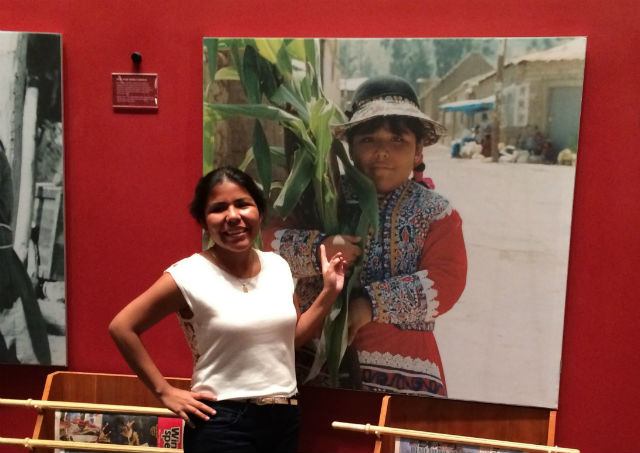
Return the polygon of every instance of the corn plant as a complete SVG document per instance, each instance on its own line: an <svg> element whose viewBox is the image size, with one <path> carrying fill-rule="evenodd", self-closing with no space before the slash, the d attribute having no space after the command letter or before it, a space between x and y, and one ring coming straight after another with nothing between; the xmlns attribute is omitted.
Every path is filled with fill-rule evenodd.
<svg viewBox="0 0 640 453"><path fill-rule="evenodd" d="M241 85L247 100L247 104L215 104L204 102L204 120L203 149L205 172L211 169L216 146L211 133L216 122L238 116L253 119L252 141L241 166L246 167L252 160L255 165L257 177L267 199L274 199L273 208L279 217L286 219L297 209L303 209L306 217L311 216L311 222L326 234L352 234L360 236L364 245L368 232L377 229L378 215L377 199L372 182L354 167L341 143L331 137L330 123L344 121L344 113L323 94L320 73L318 39L228 39L204 38L210 80L205 83L212 84L222 80L237 80ZM317 372L326 361L332 385L337 385L340 363L346 349L348 296L357 283L361 264L357 262L345 286L327 318L313 368ZM352 209L340 209L339 183L334 176L336 158L340 161L345 178L357 194L360 204ZM262 122L275 121L292 138L290 147L271 146L267 141ZM225 52L229 57L230 65L220 68L216 66L218 52ZM287 176L283 181L272 180L274 167L283 167Z"/></svg>

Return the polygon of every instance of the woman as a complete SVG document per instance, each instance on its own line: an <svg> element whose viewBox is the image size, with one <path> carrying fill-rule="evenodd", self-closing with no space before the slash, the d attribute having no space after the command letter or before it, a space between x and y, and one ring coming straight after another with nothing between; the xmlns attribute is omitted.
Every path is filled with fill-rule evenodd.
<svg viewBox="0 0 640 453"><path fill-rule="evenodd" d="M192 215L215 243L213 247L184 259L171 266L151 287L126 306L111 322L109 330L126 361L163 404L187 422L184 439L184 452L296 451L299 413L295 396L297 391L294 367L294 345L302 344L319 332L325 317L343 286L345 261L339 252L328 261L323 248L320 253L324 286L314 304L302 315L293 296L294 283L287 263L277 255L252 248L253 240L258 236L265 209L265 203L258 188L249 176L234 168L222 167L207 174L198 182L190 209ZM173 312L177 314L193 353L194 367L191 392L179 389L168 384L150 357L139 337L143 332Z"/></svg>

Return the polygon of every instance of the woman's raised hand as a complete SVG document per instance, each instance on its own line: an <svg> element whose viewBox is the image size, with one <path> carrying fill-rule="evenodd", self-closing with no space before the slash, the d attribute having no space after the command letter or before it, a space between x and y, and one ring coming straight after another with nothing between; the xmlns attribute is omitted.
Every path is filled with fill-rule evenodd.
<svg viewBox="0 0 640 453"><path fill-rule="evenodd" d="M204 392L194 392L177 388L169 385L165 390L157 396L165 406L185 421L189 426L194 427L193 423L190 419L189 414L192 414L204 420L209 420L210 416L216 415L216 411L202 402L202 400L216 401L216 397L212 394Z"/></svg>
<svg viewBox="0 0 640 453"><path fill-rule="evenodd" d="M336 297L340 292L344 286L345 274L345 270L348 263L341 252L335 253L329 261L327 258L326 248L323 243L320 246L320 260L324 285L324 290L328 291L332 296Z"/></svg>

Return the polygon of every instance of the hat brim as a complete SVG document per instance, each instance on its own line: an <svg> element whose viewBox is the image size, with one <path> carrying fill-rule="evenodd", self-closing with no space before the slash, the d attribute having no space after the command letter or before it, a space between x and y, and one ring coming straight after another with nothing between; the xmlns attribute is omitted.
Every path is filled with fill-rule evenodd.
<svg viewBox="0 0 640 453"><path fill-rule="evenodd" d="M446 134L446 128L441 124L433 120L422 112L412 103L407 101L401 102L378 99L368 102L356 111L351 118L349 122L331 125L334 137L340 139L344 139L348 130L369 120L379 117L394 116L407 117L419 119L425 128L424 139L424 145L427 146L436 143L442 136Z"/></svg>

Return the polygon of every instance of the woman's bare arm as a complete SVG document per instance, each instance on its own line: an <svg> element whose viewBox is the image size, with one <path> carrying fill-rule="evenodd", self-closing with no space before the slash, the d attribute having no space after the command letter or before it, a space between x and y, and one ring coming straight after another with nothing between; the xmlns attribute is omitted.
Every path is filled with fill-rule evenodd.
<svg viewBox="0 0 640 453"><path fill-rule="evenodd" d="M189 423L189 414L193 414L205 420L215 414L214 410L200 401L200 399L215 400L215 396L208 393L191 392L174 387L168 383L155 364L144 345L141 338L141 334L172 313L189 311L189 309L179 289L170 274L165 273L148 289L122 309L109 324L109 331L118 348L128 364L144 383L165 406Z"/></svg>

